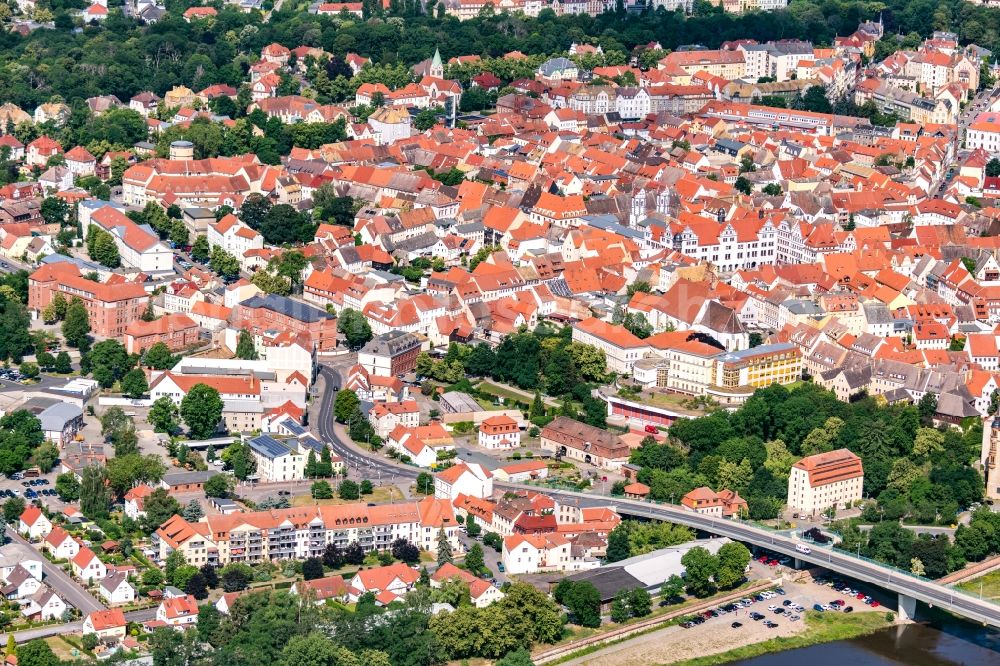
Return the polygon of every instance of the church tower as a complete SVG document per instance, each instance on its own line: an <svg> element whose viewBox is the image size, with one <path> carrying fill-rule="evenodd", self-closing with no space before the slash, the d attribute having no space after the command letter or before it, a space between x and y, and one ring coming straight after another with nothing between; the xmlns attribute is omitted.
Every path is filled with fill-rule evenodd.
<svg viewBox="0 0 1000 666"><path fill-rule="evenodd" d="M436 48L429 70L429 76L437 78L444 78L444 69L439 49Z"/></svg>

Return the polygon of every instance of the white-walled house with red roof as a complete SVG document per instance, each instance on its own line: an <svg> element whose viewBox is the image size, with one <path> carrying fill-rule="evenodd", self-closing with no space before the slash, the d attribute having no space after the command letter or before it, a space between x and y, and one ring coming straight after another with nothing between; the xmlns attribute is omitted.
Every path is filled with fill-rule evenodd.
<svg viewBox="0 0 1000 666"><path fill-rule="evenodd" d="M78 554L81 548L80 544L67 532L61 526L54 526L47 536L43 540L41 547L52 555L53 558L59 560L71 560Z"/></svg>
<svg viewBox="0 0 1000 666"><path fill-rule="evenodd" d="M491 497L493 493L493 480L491 472L480 464L463 462L454 465L440 472L435 475L435 497L439 499L446 499L453 502L459 495L481 498Z"/></svg>
<svg viewBox="0 0 1000 666"><path fill-rule="evenodd" d="M136 269L149 274L165 273L173 271L173 253L165 244L161 242L158 235L147 225L138 225L124 214L117 205L105 201L90 200L79 203L79 216L82 232L86 236L90 224L95 224L112 236L118 249L123 267Z"/></svg>
<svg viewBox="0 0 1000 666"><path fill-rule="evenodd" d="M20 516L18 530L21 534L26 536L31 539L41 539L50 533L53 528L51 521L46 517L40 508L34 505L28 505Z"/></svg>
<svg viewBox="0 0 1000 666"><path fill-rule="evenodd" d="M82 547L75 557L71 560L71 564L74 575L82 581L89 583L102 580L108 575L107 567L90 548Z"/></svg>
<svg viewBox="0 0 1000 666"><path fill-rule="evenodd" d="M198 619L198 606L194 596L188 595L183 597L165 598L159 605L156 612L156 620L174 628L182 630L196 624Z"/></svg>

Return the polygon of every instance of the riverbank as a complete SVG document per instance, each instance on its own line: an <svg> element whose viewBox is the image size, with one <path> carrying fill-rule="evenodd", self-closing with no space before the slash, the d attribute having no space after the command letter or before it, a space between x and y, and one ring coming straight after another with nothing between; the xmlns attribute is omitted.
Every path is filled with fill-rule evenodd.
<svg viewBox="0 0 1000 666"><path fill-rule="evenodd" d="M728 663L737 660L748 659L775 652L812 646L818 644L852 639L871 634L891 626L892 622L888 621L885 613L865 612L847 615L838 613L808 611L804 619L806 628L803 632L788 636L782 636L757 643L747 645L718 654L699 657L679 662L663 662L673 663L679 666L711 666Z"/></svg>
<svg viewBox="0 0 1000 666"><path fill-rule="evenodd" d="M666 626L601 647L573 653L558 661L567 666L605 666L610 663L620 666L647 666L653 664L681 664L696 666L725 663L733 660L744 659L772 652L862 636L891 625L884 610L876 610L857 602L852 613L806 611L800 621L793 622L772 610L786 602L797 603L809 609L815 604L828 604L840 598L840 594L828 587L814 584L807 575L799 580L785 580L785 596L754 604L749 608L710 619L703 624L687 629L677 626ZM769 628L761 621L754 621L748 616L752 612L762 613L774 620L778 626Z"/></svg>

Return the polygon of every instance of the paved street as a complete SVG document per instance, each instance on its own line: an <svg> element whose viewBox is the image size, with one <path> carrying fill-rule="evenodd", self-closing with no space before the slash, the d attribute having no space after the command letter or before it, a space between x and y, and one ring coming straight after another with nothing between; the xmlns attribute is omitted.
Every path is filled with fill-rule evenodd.
<svg viewBox="0 0 1000 666"><path fill-rule="evenodd" d="M69 623L52 625L19 631L14 632L15 641L20 644L33 640L53 636L78 632L82 631L82 620ZM8 633L0 633L0 640L5 646L8 639Z"/></svg>
<svg viewBox="0 0 1000 666"><path fill-rule="evenodd" d="M42 561L44 574L44 582L50 586L72 605L78 609L85 615L97 610L102 610L107 608L84 589L59 567L53 564L40 554L39 556ZM6 530L7 537L12 540L28 547L34 548L30 543L8 526Z"/></svg>

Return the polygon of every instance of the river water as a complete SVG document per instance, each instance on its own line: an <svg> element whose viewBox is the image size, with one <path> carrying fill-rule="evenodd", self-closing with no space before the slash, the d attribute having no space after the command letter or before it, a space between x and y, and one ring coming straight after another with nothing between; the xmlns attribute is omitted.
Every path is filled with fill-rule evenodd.
<svg viewBox="0 0 1000 666"><path fill-rule="evenodd" d="M888 629L857 639L824 644L772 654L732 663L741 666L947 666L958 665L981 666L1000 666L1000 630L976 626L956 620L938 620L931 624L916 624Z"/></svg>

